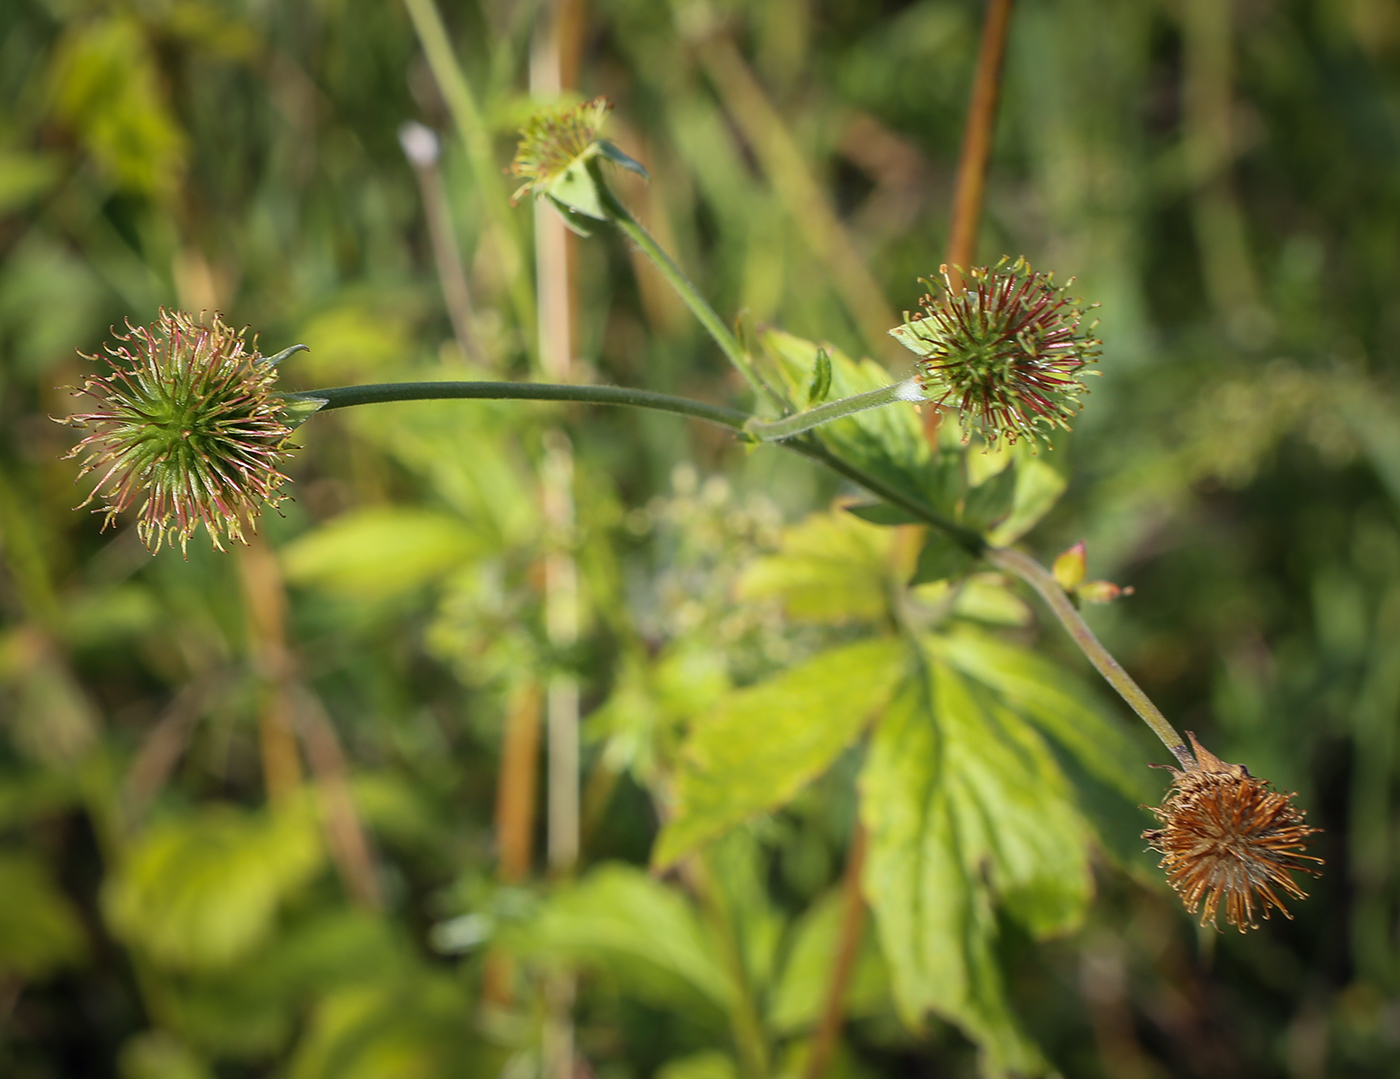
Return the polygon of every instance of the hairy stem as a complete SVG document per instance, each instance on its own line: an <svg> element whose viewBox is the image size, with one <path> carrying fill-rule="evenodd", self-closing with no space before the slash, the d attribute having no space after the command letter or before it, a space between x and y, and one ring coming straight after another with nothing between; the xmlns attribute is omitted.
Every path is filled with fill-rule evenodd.
<svg viewBox="0 0 1400 1079"><path fill-rule="evenodd" d="M705 420L743 434L752 417L741 410L644 390L625 387L490 381L447 381L377 384L319 389L283 395L290 402L322 402L319 411L369 404L423 400L456 399L536 400L639 407ZM941 530L974 555L980 555L988 545L979 533L944 517L926 503L833 454L819 442L809 437L791 437L779 444L820 463L923 522Z"/></svg>
<svg viewBox="0 0 1400 1079"><path fill-rule="evenodd" d="M772 391L762 383L738 339L689 280L679 266L614 195L600 172L596 160L590 163L590 170L599 194L601 206L615 226L633 241L658 269L749 385L756 396L773 399Z"/></svg>
<svg viewBox="0 0 1400 1079"><path fill-rule="evenodd" d="M1037 592L1097 670L1147 724L1185 768L1194 768L1194 761L1177 731L1098 639L1047 569L1030 557L1011 548L992 548L981 534L943 516L926 503L836 455L812 437L779 436L782 446L820 463L909 514L918 521L941 530L970 553L1023 580ZM647 408L701 419L747 435L754 425L752 417L740 410L644 390L622 387L484 381L399 383L330 388L285 395L290 400L322 402L321 411L364 404L435 399L498 399L562 401ZM869 394L831 403L845 407ZM787 419L809 418L822 409L816 409ZM899 385L872 392L894 395ZM762 430L775 425L756 425Z"/></svg>
<svg viewBox="0 0 1400 1079"><path fill-rule="evenodd" d="M924 396L913 378L902 382L831 402L770 422L751 419L745 426L745 431L759 441L781 441L821 425L852 414L899 401L911 402L922 400Z"/></svg>
<svg viewBox="0 0 1400 1079"><path fill-rule="evenodd" d="M982 555L989 563L1018 577L1033 588L1060 621L1076 644L1105 679L1152 730L1185 769L1195 769L1195 761L1178 732L1138 685L1101 643L1049 571L1028 555L1010 548L988 548Z"/></svg>
<svg viewBox="0 0 1400 1079"><path fill-rule="evenodd" d="M321 411L366 404L423 400L454 399L537 400L638 407L674 413L704 420L741 432L750 414L735 409L644 390L623 387L493 381L445 381L377 384L320 389L285 395L289 399L324 401Z"/></svg>

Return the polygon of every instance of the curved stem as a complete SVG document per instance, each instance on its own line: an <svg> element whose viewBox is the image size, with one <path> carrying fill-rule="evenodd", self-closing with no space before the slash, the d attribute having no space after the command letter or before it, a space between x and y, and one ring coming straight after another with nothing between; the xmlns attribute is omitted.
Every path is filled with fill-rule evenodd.
<svg viewBox="0 0 1400 1079"><path fill-rule="evenodd" d="M1178 732L1138 685L1101 643L1049 571L1028 555L1010 548L987 548L982 555L991 564L1015 575L1033 588L1055 614L1077 645L1099 672L1159 738L1186 770L1193 770L1197 765Z"/></svg>
<svg viewBox="0 0 1400 1079"><path fill-rule="evenodd" d="M288 402L321 402L320 411L377 403L446 399L538 400L639 407L705 420L746 435L745 426L752 417L741 410L629 387L487 381L445 381L377 384L328 388L285 394ZM932 507L835 455L814 439L790 438L780 444L822 464L922 521L942 530L971 553L978 556L987 546L983 536L938 514Z"/></svg>
<svg viewBox="0 0 1400 1079"><path fill-rule="evenodd" d="M602 207L616 227L631 239L658 269L746 381L757 396L775 399L771 389L764 384L753 369L748 356L737 338L689 280L679 266L614 195L595 162L590 162L590 170Z"/></svg>
<svg viewBox="0 0 1400 1079"><path fill-rule="evenodd" d="M565 401L593 404L629 406L669 412L703 420L741 432L750 415L740 410L649 391L624 387L492 381L445 381L377 384L320 389L284 395L289 400L323 401L322 411L365 404L438 399L491 399Z"/></svg>
<svg viewBox="0 0 1400 1079"><path fill-rule="evenodd" d="M848 415L900 401L910 402L924 400L923 395L914 378L902 382L835 401L770 422L751 419L745 425L745 431L759 441L780 441Z"/></svg>
<svg viewBox="0 0 1400 1079"><path fill-rule="evenodd" d="M1097 638L1050 573L1032 558L1014 549L990 547L983 535L943 516L926 503L836 455L812 437L795 437L820 422L859 410L850 407L853 402L866 402L859 407L873 407L899 398L903 383L819 407L772 424L759 424L741 410L633 388L604 386L479 381L396 383L329 388L284 395L288 401L321 402L321 411L358 405L402 401L448 399L542 400L640 407L697 418L764 441L771 441L820 463L923 522L941 530L971 554L1024 580L1040 595L1096 669L1150 727L1185 768L1196 766L1178 732ZM801 420L805 425L787 433L773 433L787 423Z"/></svg>

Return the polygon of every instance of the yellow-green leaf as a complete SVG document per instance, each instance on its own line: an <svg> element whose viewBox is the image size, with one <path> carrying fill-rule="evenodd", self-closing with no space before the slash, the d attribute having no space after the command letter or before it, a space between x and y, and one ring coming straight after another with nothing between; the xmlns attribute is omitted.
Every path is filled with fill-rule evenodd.
<svg viewBox="0 0 1400 1079"><path fill-rule="evenodd" d="M683 895L636 867L611 862L594 870L583 880L551 897L534 920L508 935L513 950L555 962L566 961L597 967L642 997L692 1010L702 1008L718 1024L734 1000L734 983L719 959L720 952L698 915Z"/></svg>
<svg viewBox="0 0 1400 1079"><path fill-rule="evenodd" d="M1062 932L1079 922L1089 901L1088 832L1064 772L1033 725L989 685L969 679L941 657L945 643L931 639L924 669L906 681L877 729L861 779L861 812L870 843L863 885L875 916L899 1011L912 1024L931 1011L954 1021L982 1046L992 1070L1039 1074L1047 1067L1014 1018L995 958L998 907L1037 937Z"/></svg>
<svg viewBox="0 0 1400 1079"><path fill-rule="evenodd" d="M281 902L301 889L319 871L324 859L317 822L309 804L300 802L271 813L249 813L230 806L209 805L192 814L159 822L138 840L103 890L103 910L114 933L161 965L187 969L226 967L250 952L271 934Z"/></svg>
<svg viewBox="0 0 1400 1079"><path fill-rule="evenodd" d="M1061 474L1038 458L1023 459L1017 466L1014 493L1009 515L992 529L987 537L994 546L1004 546L1013 542L1029 531L1051 509L1066 488L1066 481Z"/></svg>
<svg viewBox="0 0 1400 1079"><path fill-rule="evenodd" d="M479 552L482 546L474 531L458 517L430 510L404 507L371 507L346 513L299 537L281 550L287 580L349 596L381 598L412 591L456 569Z"/></svg>
<svg viewBox="0 0 1400 1079"><path fill-rule="evenodd" d="M779 554L758 559L747 568L739 583L740 599L778 598L793 619L827 623L879 620L887 610L894 586L908 575L891 564L897 534L844 512L818 512L784 531Z"/></svg>
<svg viewBox="0 0 1400 1079"><path fill-rule="evenodd" d="M831 649L772 679L729 695L712 713L698 720L685 746L675 779L673 814L656 843L652 862L662 867L745 819L789 800L807 783L823 772L886 703L908 661L908 648L897 639L876 639Z"/></svg>

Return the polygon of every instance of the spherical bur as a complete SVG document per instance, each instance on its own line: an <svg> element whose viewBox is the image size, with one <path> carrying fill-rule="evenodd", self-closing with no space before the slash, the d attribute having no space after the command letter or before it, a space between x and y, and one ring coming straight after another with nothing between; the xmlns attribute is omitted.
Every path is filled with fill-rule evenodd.
<svg viewBox="0 0 1400 1079"><path fill-rule="evenodd" d="M265 505L277 505L283 498L278 489L287 480L278 467L291 454L285 442L292 431L281 415L281 400L272 393L276 367L254 350L245 350L245 330L235 331L216 313L207 326L188 313L161 310L156 323L115 335L120 345L106 347L106 357L86 357L109 366L108 373L88 376L73 395L91 397L97 409L59 421L91 430L68 455L84 458L80 476L101 470L100 478L83 506L101 496L105 527L142 497L137 533L152 552L178 539L182 550L202 522L216 549L222 550L222 536L244 541L244 532Z"/></svg>
<svg viewBox="0 0 1400 1079"><path fill-rule="evenodd" d="M921 312L889 332L917 355L918 378L929 401L958 409L967 431L977 430L989 444L1014 443L1019 437L1043 438L1056 428L1066 429L1079 410L1086 367L1097 359L1100 342L1090 335L1094 325L1080 331L1086 308L1068 297L1068 286L1054 286L1052 275L1037 273L1022 258L1011 264L1005 257L992 268L975 267L959 275L966 285L958 287L948 267L941 267L942 289L925 280L931 291L921 299Z"/></svg>
<svg viewBox="0 0 1400 1079"><path fill-rule="evenodd" d="M1184 772L1173 769L1174 781L1161 806L1152 810L1163 827L1143 832L1143 838L1162 856L1161 865L1190 914L1202 910L1201 924L1215 923L1223 902L1227 923L1242 931L1257 927L1256 910L1268 919L1271 906L1292 919L1279 893L1298 900L1307 896L1289 874L1293 869L1317 876L1320 872L1304 862L1322 863L1321 859L1303 853L1309 838L1321 830L1305 825L1305 814L1292 805L1293 795L1275 792L1268 783L1252 776L1242 765L1227 764L1200 746L1190 733L1197 766Z"/></svg>

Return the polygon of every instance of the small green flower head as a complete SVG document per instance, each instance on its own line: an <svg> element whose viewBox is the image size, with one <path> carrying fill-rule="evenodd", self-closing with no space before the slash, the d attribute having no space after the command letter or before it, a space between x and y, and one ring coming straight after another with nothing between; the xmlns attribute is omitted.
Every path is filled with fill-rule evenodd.
<svg viewBox="0 0 1400 1079"><path fill-rule="evenodd" d="M1011 263L1005 257L993 268L975 267L965 272L966 287L957 292L947 266L939 267L944 286L935 298L933 284L921 301L922 312L889 332L919 357L917 377L928 399L957 408L968 432L975 428L989 445L1047 436L1053 428L1069 429L1068 421L1079 412L1087 367L1097 359L1100 342L1092 336L1098 320L1079 330L1086 310L1081 301L1067 298L1068 285L1055 287L1052 276L1035 272L1022 258Z"/></svg>
<svg viewBox="0 0 1400 1079"><path fill-rule="evenodd" d="M245 542L243 531L266 505L275 506L285 497L277 492L286 479L278 467L290 454L286 441L297 421L272 389L278 357L266 358L245 346L246 329L235 331L216 313L208 326L189 313L161 311L157 323L114 335L122 345L106 347L107 357L86 357L111 367L107 373L88 376L73 395L97 402L96 411L71 416L61 422L91 431L67 456L84 458L80 475L105 470L85 505L102 495L103 529L144 494L137 533L153 553L178 539L182 552L199 524L203 523L216 549L223 550L221 536Z"/></svg>
<svg viewBox="0 0 1400 1079"><path fill-rule="evenodd" d="M604 193L599 190L602 181L594 161L599 157L646 176L646 171L640 164L598 135L612 106L605 98L600 98L568 108L546 109L536 114L522 130L516 155L510 167L511 173L526 180L511 199L516 204L528 194L548 198L570 223L580 231L577 215L598 220L608 220Z"/></svg>

